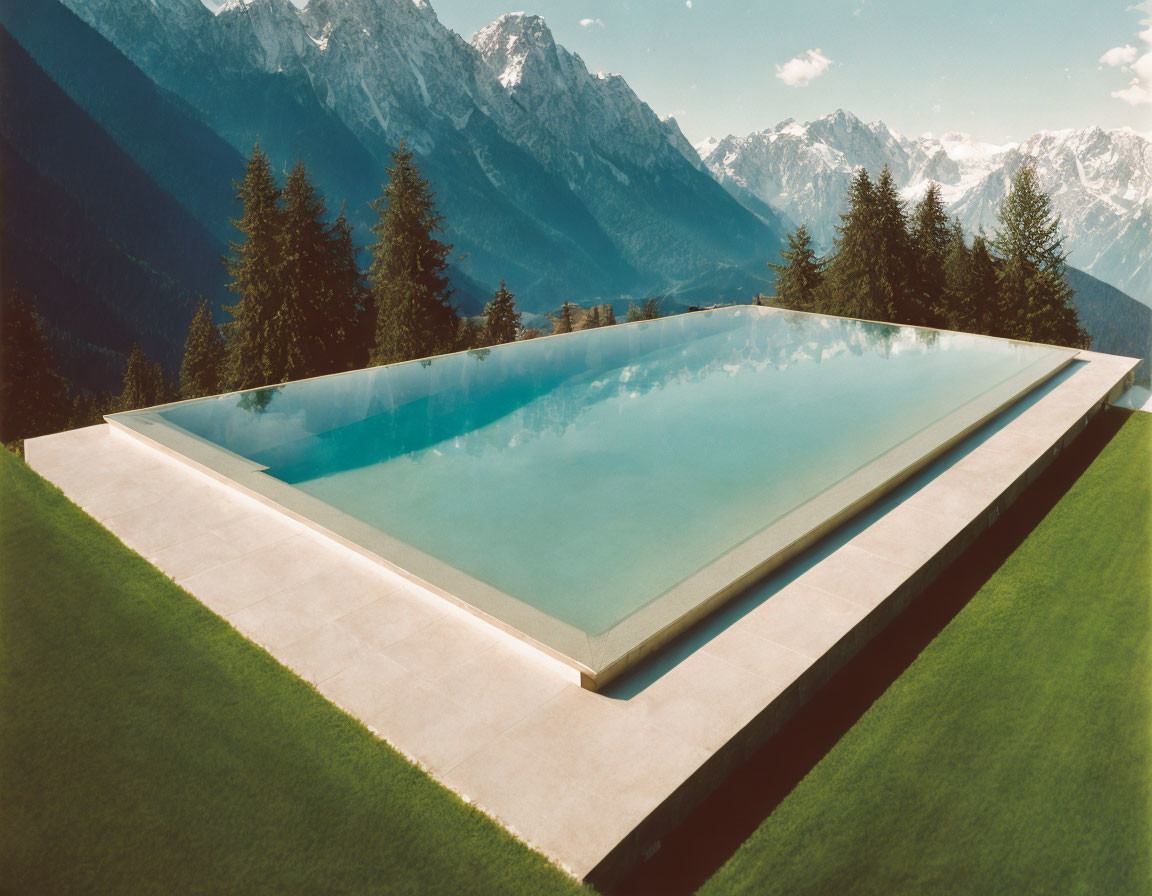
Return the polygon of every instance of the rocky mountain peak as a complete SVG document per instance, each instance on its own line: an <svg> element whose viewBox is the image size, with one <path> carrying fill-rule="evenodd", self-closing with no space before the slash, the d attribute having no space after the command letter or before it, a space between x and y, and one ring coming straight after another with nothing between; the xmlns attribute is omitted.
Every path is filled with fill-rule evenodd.
<svg viewBox="0 0 1152 896"><path fill-rule="evenodd" d="M261 69L271 72L282 71L296 66L313 47L307 36L297 8L288 0L227 0L218 11L216 25L229 41L233 53L247 57Z"/></svg>
<svg viewBox="0 0 1152 896"><path fill-rule="evenodd" d="M557 46L549 28L541 16L517 12L506 14L476 33L472 40L472 45L492 70L506 89L515 89L523 80L549 72L555 74L569 55L563 48Z"/></svg>

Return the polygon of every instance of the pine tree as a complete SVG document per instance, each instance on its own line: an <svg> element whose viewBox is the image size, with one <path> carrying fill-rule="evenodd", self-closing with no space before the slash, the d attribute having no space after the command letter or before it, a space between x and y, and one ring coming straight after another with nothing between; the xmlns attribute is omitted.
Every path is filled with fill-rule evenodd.
<svg viewBox="0 0 1152 896"><path fill-rule="evenodd" d="M281 352L281 381L348 370L367 363L366 345L356 323L365 300L361 274L356 263L357 250L352 239L352 229L343 209L331 227L325 223L326 201L315 189L303 164L299 160L285 182L283 221L281 236L283 306L273 322L272 336Z"/></svg>
<svg viewBox="0 0 1152 896"><path fill-rule="evenodd" d="M134 345L127 363L123 379L123 389L115 401L116 411L126 411L155 406L167 402L171 395L161 364L150 360L138 346Z"/></svg>
<svg viewBox="0 0 1152 896"><path fill-rule="evenodd" d="M446 350L454 352L483 348L486 344L483 339L484 327L480 324L466 317L456 316L457 326L454 338Z"/></svg>
<svg viewBox="0 0 1152 896"><path fill-rule="evenodd" d="M663 297L654 297L647 299L639 315L641 320L654 320L660 318L663 314L662 306L663 304Z"/></svg>
<svg viewBox="0 0 1152 896"><path fill-rule="evenodd" d="M329 318L332 281L330 248L324 218L326 214L325 200L317 194L302 162L298 160L285 181L279 238L280 269L278 278L281 285L279 307L272 318L268 333L269 353L273 359L273 374L267 382L282 382L332 372L331 357L339 351L343 335L342 323Z"/></svg>
<svg viewBox="0 0 1152 896"><path fill-rule="evenodd" d="M912 290L913 255L906 214L889 167L885 165L875 189L876 230L877 240L873 255L873 266L876 288L881 300L882 320L908 324L922 324L926 322L927 315Z"/></svg>
<svg viewBox="0 0 1152 896"><path fill-rule="evenodd" d="M608 304L605 306L606 310L602 324L604 326L614 326L617 322L612 304Z"/></svg>
<svg viewBox="0 0 1152 896"><path fill-rule="evenodd" d="M186 399L215 395L220 392L221 374L225 356L225 345L219 329L212 317L207 301L202 300L193 317L186 340L180 374L180 396Z"/></svg>
<svg viewBox="0 0 1152 896"><path fill-rule="evenodd" d="M589 312L585 316L581 329L584 330L599 328L601 324L598 306L593 306Z"/></svg>
<svg viewBox="0 0 1152 896"><path fill-rule="evenodd" d="M905 212L889 168L885 167L874 185L865 169L860 169L854 177L849 194L849 207L837 229L836 252L818 293L817 310L838 315L874 320L915 324L923 322L925 316L909 290L912 254Z"/></svg>
<svg viewBox="0 0 1152 896"><path fill-rule="evenodd" d="M911 252L912 260L910 297L918 311L920 322L938 326L948 321L945 262L953 243L953 234L941 199L938 184L930 182L925 195L916 206L911 221Z"/></svg>
<svg viewBox="0 0 1152 896"><path fill-rule="evenodd" d="M999 227L992 245L1003 262L999 278L1000 300L1004 315L998 323L1006 335L1031 341L1074 347L1087 347L1091 341L1080 324L1072 299L1074 294L1065 277L1065 261L1068 254L1063 251L1059 217L1052 212L1050 198L1041 188L1034 167L1025 164L1013 178L1011 188L999 211Z"/></svg>
<svg viewBox="0 0 1152 896"><path fill-rule="evenodd" d="M71 429L100 424L105 414L113 412L115 408L115 397L110 395L94 393L86 389L77 393L72 403L66 428Z"/></svg>
<svg viewBox="0 0 1152 896"><path fill-rule="evenodd" d="M944 290L936 309L942 327L969 332L979 332L971 328L977 310L970 305L968 280L972 264L971 252L966 243L961 226L958 221L950 226L948 243L943 262Z"/></svg>
<svg viewBox="0 0 1152 896"><path fill-rule="evenodd" d="M556 334L564 334L573 332L573 323L570 303L564 302L562 308L561 313L556 322L553 333Z"/></svg>
<svg viewBox="0 0 1152 896"><path fill-rule="evenodd" d="M44 322L13 288L6 286L0 308L0 427L0 442L8 443L57 431L65 427L70 411L66 382L59 372Z"/></svg>
<svg viewBox="0 0 1152 896"><path fill-rule="evenodd" d="M945 284L942 303L939 308L945 326L951 329L986 335L1005 335L997 330L995 322L998 316L997 271L982 234L975 238L971 250L967 246L959 222L954 222L950 229L948 249L944 261Z"/></svg>
<svg viewBox="0 0 1152 896"><path fill-rule="evenodd" d="M874 188L866 169L860 168L853 177L848 197L848 208L841 216L841 223L837 228L834 257L819 290L816 310L830 314L868 319L878 319L881 314L881 302L875 292L870 275L872 264L871 256L875 249L875 205Z"/></svg>
<svg viewBox="0 0 1152 896"><path fill-rule="evenodd" d="M243 215L232 223L244 236L240 242L233 241L225 263L232 280L229 286L240 298L237 304L225 307L233 319L225 327L227 358L223 380L226 388L242 389L280 381L281 365L277 358L278 351L269 338L275 317L282 307L280 276L282 266L280 246L281 220L280 191L272 173L268 157L256 144L242 183L237 185L237 198L243 205Z"/></svg>
<svg viewBox="0 0 1152 896"><path fill-rule="evenodd" d="M444 274L448 266L447 258L452 247L437 240L434 235L443 231L443 217L437 214L428 181L421 177L413 156L403 142L393 155L389 181L381 197L373 205L380 219L372 229L378 240L372 249L373 261L370 274L376 309L376 336L371 361L376 364L392 363L431 355L450 347L456 339L458 327L455 310L449 301L453 290Z"/></svg>
<svg viewBox="0 0 1152 896"><path fill-rule="evenodd" d="M960 320L967 325L960 328L986 335L1004 335L998 322L1003 316L998 286L998 271L988 249L986 240L982 232L975 237L970 255L970 266L967 276L966 300L971 310Z"/></svg>
<svg viewBox="0 0 1152 896"><path fill-rule="evenodd" d="M626 315L626 322L631 323L642 320L642 308L639 307L629 302L629 306Z"/></svg>
<svg viewBox="0 0 1152 896"><path fill-rule="evenodd" d="M823 267L817 259L806 226L802 224L797 230L788 236L789 248L779 250L785 264L768 263L776 273L776 299L782 307L802 311L812 311L816 309L818 291L823 278Z"/></svg>
<svg viewBox="0 0 1152 896"><path fill-rule="evenodd" d="M513 294L506 289L506 282L502 279L499 288L485 308L485 322L482 338L483 345L496 345L514 341L521 328L521 315L516 309Z"/></svg>
<svg viewBox="0 0 1152 896"><path fill-rule="evenodd" d="M375 319L372 309L371 295L366 288L358 262L359 249L353 241L351 225L342 206L340 213L327 232L328 264L327 315L329 332L332 336L332 353L325 368L328 372L361 368L367 366L375 332Z"/></svg>

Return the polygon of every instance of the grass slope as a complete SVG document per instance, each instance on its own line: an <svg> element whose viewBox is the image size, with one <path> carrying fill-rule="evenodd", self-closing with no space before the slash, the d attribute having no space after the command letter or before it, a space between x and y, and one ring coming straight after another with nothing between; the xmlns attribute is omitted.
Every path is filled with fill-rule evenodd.
<svg viewBox="0 0 1152 896"><path fill-rule="evenodd" d="M133 553L7 451L0 453L0 890L15 892L321 892L478 893L577 892L576 884L382 743Z"/></svg>
<svg viewBox="0 0 1152 896"><path fill-rule="evenodd" d="M1134 413L1086 472L963 610L706 885L702 893L1152 893L1152 551L1152 416Z"/></svg>

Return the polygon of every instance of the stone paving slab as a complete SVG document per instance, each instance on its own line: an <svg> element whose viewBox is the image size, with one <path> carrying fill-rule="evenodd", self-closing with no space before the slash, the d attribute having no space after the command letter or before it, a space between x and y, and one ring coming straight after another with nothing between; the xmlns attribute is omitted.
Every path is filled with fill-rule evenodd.
<svg viewBox="0 0 1152 896"><path fill-rule="evenodd" d="M694 630L602 694L583 690L559 662L378 564L170 456L104 424L27 441L27 462L131 547L346 711L578 878L606 884L622 875L737 764L783 724L800 705L985 529L1106 401L1121 395L1137 361L1084 352L1080 363L1048 385L1008 422L903 488L883 509L829 537L821 546Z"/></svg>

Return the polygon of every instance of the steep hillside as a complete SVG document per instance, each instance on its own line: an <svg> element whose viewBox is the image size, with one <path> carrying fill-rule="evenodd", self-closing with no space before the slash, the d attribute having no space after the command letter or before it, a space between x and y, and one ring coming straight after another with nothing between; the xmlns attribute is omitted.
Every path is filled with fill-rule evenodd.
<svg viewBox="0 0 1152 896"><path fill-rule="evenodd" d="M1137 371L1137 381L1146 385L1152 381L1152 309L1110 285L1075 268L1067 268L1068 282L1076 292L1074 301L1082 323L1092 336L1091 350L1144 359Z"/></svg>
<svg viewBox="0 0 1152 896"><path fill-rule="evenodd" d="M3 0L0 4L0 22L58 86L102 128L159 185L177 200L221 243L234 236L229 218L235 214L233 180L243 175L244 157L198 118L191 106L159 87L104 38L59 3L42 0Z"/></svg>
<svg viewBox="0 0 1152 896"><path fill-rule="evenodd" d="M172 196L156 184L115 142L43 72L6 30L0 29L0 210L0 263L5 286L15 285L31 296L56 333L67 375L80 387L106 388L114 378L107 351L126 355L134 342L170 368L175 368L198 291L219 302L224 294L220 258L223 248Z"/></svg>

